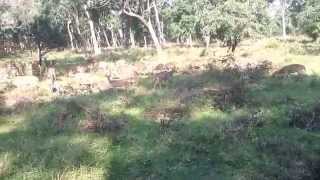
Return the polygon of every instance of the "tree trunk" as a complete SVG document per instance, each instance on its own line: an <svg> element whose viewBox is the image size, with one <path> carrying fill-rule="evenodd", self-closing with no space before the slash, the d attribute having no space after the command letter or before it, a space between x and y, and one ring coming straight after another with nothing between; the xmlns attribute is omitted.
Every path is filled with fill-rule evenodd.
<svg viewBox="0 0 320 180"><path fill-rule="evenodd" d="M210 38L211 40L210 35L205 35L207 36L204 36L206 48L208 49L210 45Z"/></svg>
<svg viewBox="0 0 320 180"><path fill-rule="evenodd" d="M190 33L187 41L187 43L189 47L193 47L192 36Z"/></svg>
<svg viewBox="0 0 320 180"><path fill-rule="evenodd" d="M77 42L79 43L77 43L79 47L77 48L83 48L83 46L85 46L84 40L82 36L82 33L80 29L79 13L77 12L74 16L75 22L75 26L77 34Z"/></svg>
<svg viewBox="0 0 320 180"><path fill-rule="evenodd" d="M101 50L99 46L95 32L94 22L93 21L90 13L87 6L88 5L84 5L85 12L88 19L89 27L90 25L91 38L93 46L94 54L97 55L101 54Z"/></svg>
<svg viewBox="0 0 320 180"><path fill-rule="evenodd" d="M155 1L153 1L152 5L154 10L155 16L155 20L157 28L159 40L160 40L160 43L164 43L164 38L162 29L159 16L159 12Z"/></svg>
<svg viewBox="0 0 320 180"><path fill-rule="evenodd" d="M148 44L147 46L147 39L145 35L144 38L144 48L147 48Z"/></svg>
<svg viewBox="0 0 320 180"><path fill-rule="evenodd" d="M286 39L287 35L286 30L286 0L282 0L282 27L283 35L283 39Z"/></svg>
<svg viewBox="0 0 320 180"><path fill-rule="evenodd" d="M90 40L91 39L87 39L86 44L87 50L90 50L92 46L92 44Z"/></svg>
<svg viewBox="0 0 320 180"><path fill-rule="evenodd" d="M162 44L166 44L166 39L164 33L164 24L162 20L160 24L161 26L161 34Z"/></svg>
<svg viewBox="0 0 320 180"><path fill-rule="evenodd" d="M97 33L97 39L99 47L100 47L100 46L102 43L102 39L100 34L101 32L99 25L98 27L96 35Z"/></svg>
<svg viewBox="0 0 320 180"><path fill-rule="evenodd" d="M103 34L106 42L107 47L110 47L110 43L106 32L107 31L103 30Z"/></svg>
<svg viewBox="0 0 320 180"><path fill-rule="evenodd" d="M41 44L40 40L37 40L37 44L38 56L38 60L40 67L42 64L42 55L41 48Z"/></svg>
<svg viewBox="0 0 320 180"><path fill-rule="evenodd" d="M158 38L151 22L152 21L148 21L147 26L149 32L156 48L157 50L161 50L161 46L159 42Z"/></svg>
<svg viewBox="0 0 320 180"><path fill-rule="evenodd" d="M117 41L114 33L112 29L110 29L111 34L112 44L114 48L117 48Z"/></svg>
<svg viewBox="0 0 320 180"><path fill-rule="evenodd" d="M120 39L120 46L122 46L123 48L124 44L123 41L124 43L124 36L123 31L120 27L118 30L118 32Z"/></svg>
<svg viewBox="0 0 320 180"><path fill-rule="evenodd" d="M131 27L129 27L130 39L131 47L135 47L136 45L135 46L135 41L134 32L133 32Z"/></svg>
<svg viewBox="0 0 320 180"><path fill-rule="evenodd" d="M75 49L73 36L71 28L71 23L73 22L69 19L67 23L67 28L70 41L70 43L72 51Z"/></svg>

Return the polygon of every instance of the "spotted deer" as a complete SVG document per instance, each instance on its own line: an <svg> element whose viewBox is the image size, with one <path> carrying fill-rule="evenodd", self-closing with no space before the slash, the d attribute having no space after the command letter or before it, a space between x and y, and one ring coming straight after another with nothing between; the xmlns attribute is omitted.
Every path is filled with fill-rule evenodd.
<svg viewBox="0 0 320 180"><path fill-rule="evenodd" d="M169 71L163 71L155 74L153 78L154 90L157 86L158 87L161 89L161 87L163 84L163 83L167 82L173 77L174 71L175 70L171 70Z"/></svg>
<svg viewBox="0 0 320 180"><path fill-rule="evenodd" d="M272 76L275 77L289 77L287 76L295 74L300 76L302 75L305 75L306 71L306 67L304 65L298 64L293 64L285 66L278 70L279 71L274 72Z"/></svg>

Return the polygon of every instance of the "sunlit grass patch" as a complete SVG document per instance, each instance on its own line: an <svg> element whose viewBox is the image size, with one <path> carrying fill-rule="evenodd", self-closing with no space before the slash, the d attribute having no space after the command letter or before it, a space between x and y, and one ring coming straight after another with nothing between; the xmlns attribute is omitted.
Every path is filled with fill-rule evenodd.
<svg viewBox="0 0 320 180"><path fill-rule="evenodd" d="M191 113L191 119L198 121L204 121L208 120L217 121L223 121L228 119L228 114L223 112L219 110L216 110L208 107L204 107L202 108L194 108Z"/></svg>
<svg viewBox="0 0 320 180"><path fill-rule="evenodd" d="M23 116L26 114L21 114L23 115L4 115L0 117L0 134L3 133L8 133L16 129L17 125L20 125L18 124L23 123L25 117Z"/></svg>
<svg viewBox="0 0 320 180"><path fill-rule="evenodd" d="M140 107L136 107L132 108L128 108L124 110L124 113L131 116L131 117L140 118L143 116L143 109Z"/></svg>
<svg viewBox="0 0 320 180"><path fill-rule="evenodd" d="M266 43L264 47L268 49L276 49L280 47L281 45L282 47L281 42L276 39L269 39Z"/></svg>

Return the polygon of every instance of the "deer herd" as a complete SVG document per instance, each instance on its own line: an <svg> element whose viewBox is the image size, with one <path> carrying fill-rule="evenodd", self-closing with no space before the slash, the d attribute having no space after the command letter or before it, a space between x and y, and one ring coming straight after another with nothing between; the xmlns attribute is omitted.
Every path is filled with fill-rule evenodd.
<svg viewBox="0 0 320 180"><path fill-rule="evenodd" d="M113 88L121 88L126 89L134 84L142 77L151 77L154 89L160 89L166 85L173 77L175 73L180 73L184 74L189 71L192 73L196 70L203 71L212 64L191 64L186 68L188 70L179 68L173 63L151 65L147 63L140 62L133 64L129 64L123 60L111 63L110 62L100 61L93 57L86 58L86 63L68 68L64 69L63 75L67 75L68 79L82 74L86 74L86 79L81 78L81 84L85 84L89 88L95 87L95 83L91 77L92 75L98 73L105 77L104 81L98 85L102 91ZM35 65L38 63L27 64L11 62L7 64L7 68L6 75L10 77L29 75L29 74L47 79L50 83L50 88L52 92L58 92L60 88L59 85L59 79L56 71L57 65L55 61L47 61L44 63L46 67L39 70L39 66ZM287 77L292 74L299 75L304 75L306 71L305 66L298 64L292 64L283 67L275 71L272 75L272 77Z"/></svg>

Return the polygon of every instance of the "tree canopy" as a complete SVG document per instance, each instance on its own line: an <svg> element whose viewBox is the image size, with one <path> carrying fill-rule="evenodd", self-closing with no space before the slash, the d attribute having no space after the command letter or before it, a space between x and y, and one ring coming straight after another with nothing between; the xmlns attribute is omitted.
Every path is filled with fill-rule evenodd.
<svg viewBox="0 0 320 180"><path fill-rule="evenodd" d="M0 8L1 24L0 28L1 36L9 41L4 46L14 46L18 48L34 47L37 41L40 41L49 47L60 46L68 46L73 49L83 49L92 51L96 54L100 53L102 47L126 47L139 45L144 46L153 46L160 49L168 40L192 44L192 41L203 42L208 46L211 40L220 41L231 47L237 45L241 39L249 37L259 37L272 34L281 34L281 25L285 33L301 33L310 36L313 40L317 40L320 34L320 2L316 0L239 0L219 0L215 1L209 0L123 0L119 1L115 0L23 0L21 1L2 1Z"/></svg>

